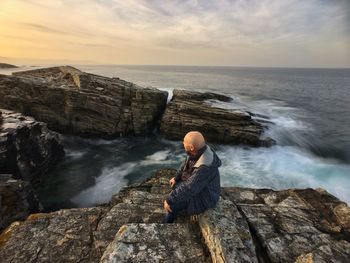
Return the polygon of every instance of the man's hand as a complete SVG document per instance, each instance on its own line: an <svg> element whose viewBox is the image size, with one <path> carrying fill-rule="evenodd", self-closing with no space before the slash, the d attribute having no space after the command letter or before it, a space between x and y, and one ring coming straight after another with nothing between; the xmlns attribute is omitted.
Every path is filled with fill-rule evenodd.
<svg viewBox="0 0 350 263"><path fill-rule="evenodd" d="M164 201L164 205L163 205L166 212L170 212L168 213L172 212L172 210L166 200Z"/></svg>
<svg viewBox="0 0 350 263"><path fill-rule="evenodd" d="M175 177L174 177L170 179L169 182L170 186L173 187L175 185L176 181L175 182Z"/></svg>

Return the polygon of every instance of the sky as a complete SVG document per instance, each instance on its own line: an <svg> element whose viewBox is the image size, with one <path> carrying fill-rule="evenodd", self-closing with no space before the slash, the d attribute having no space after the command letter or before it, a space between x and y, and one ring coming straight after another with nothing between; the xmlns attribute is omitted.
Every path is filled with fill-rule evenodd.
<svg viewBox="0 0 350 263"><path fill-rule="evenodd" d="M179 0L0 0L0 62L27 64L43 63L50 64L64 63L69 64L136 64L161 65L237 66L280 67L350 67L350 0L217 0L209 1L191 0L187 1Z"/></svg>

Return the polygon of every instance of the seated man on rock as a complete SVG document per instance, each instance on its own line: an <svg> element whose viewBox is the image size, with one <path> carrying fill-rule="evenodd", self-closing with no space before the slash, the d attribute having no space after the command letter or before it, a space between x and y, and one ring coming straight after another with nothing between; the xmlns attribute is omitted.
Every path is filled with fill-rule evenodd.
<svg viewBox="0 0 350 263"><path fill-rule="evenodd" d="M163 223L173 223L179 212L183 210L189 215L199 214L209 208L215 207L219 199L220 193L220 177L218 167L221 166L221 161L217 155L205 142L203 135L199 132L195 131L191 131L184 136L183 145L187 155L187 157L176 173L175 177L171 178L169 182L171 187L173 188L171 192L164 202L164 209L166 210L166 214L162 222Z"/></svg>

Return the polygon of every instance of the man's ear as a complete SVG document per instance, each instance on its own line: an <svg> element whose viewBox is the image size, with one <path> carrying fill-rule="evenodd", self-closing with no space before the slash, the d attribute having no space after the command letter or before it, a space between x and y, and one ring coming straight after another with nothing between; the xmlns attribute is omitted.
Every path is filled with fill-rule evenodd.
<svg viewBox="0 0 350 263"><path fill-rule="evenodd" d="M195 150L197 149L193 146L195 145L190 145L190 150L193 152L197 151Z"/></svg>

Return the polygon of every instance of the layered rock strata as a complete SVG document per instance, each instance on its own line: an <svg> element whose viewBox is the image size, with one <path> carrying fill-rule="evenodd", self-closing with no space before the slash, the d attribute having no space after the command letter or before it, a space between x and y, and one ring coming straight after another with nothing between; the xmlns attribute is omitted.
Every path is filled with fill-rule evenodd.
<svg viewBox="0 0 350 263"><path fill-rule="evenodd" d="M99 137L108 138L131 135L144 135L152 132L166 105L167 97L167 92L151 88L142 88L132 83L116 78L109 78L83 72L70 66L39 69L14 73L10 76L0 75L0 107L18 111L26 115L33 116L38 120L47 123L49 128L56 131L90 137Z"/></svg>
<svg viewBox="0 0 350 263"><path fill-rule="evenodd" d="M21 179L35 184L40 181L47 171L57 164L57 162L65 155L59 134L48 129L45 123L39 122L31 117L23 116L22 114L8 110L0 109L0 173L13 175L15 179Z"/></svg>
<svg viewBox="0 0 350 263"><path fill-rule="evenodd" d="M206 100L216 100L228 102L231 98L223 95L212 93L203 93L174 89L173 96L166 109L162 117L160 131L166 138L176 140L183 140L183 135L192 130L197 130L203 133L208 141L213 143L236 144L240 144L254 146L270 146L275 144L274 140L262 134L267 127L264 123L260 123L253 118L253 113L237 110L230 110L211 106Z"/></svg>

